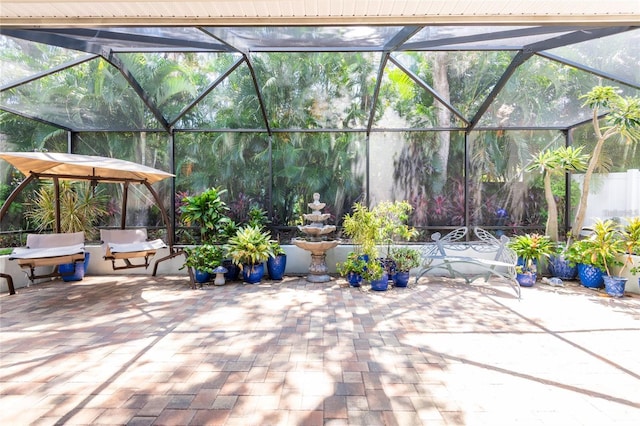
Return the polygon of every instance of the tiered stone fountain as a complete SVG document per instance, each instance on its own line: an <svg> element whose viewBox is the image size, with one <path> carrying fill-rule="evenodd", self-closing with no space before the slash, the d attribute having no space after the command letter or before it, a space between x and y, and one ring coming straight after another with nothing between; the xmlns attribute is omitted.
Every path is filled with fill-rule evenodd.
<svg viewBox="0 0 640 426"><path fill-rule="evenodd" d="M291 240L293 244L303 249L311 252L311 262L307 279L310 282L327 282L331 280L326 263L326 252L330 249L335 247L339 244L339 240L333 240L327 239L328 234L334 232L336 227L332 225L326 225L325 223L331 214L321 213L326 204L320 202L320 195L314 192L313 197L314 201L307 204L312 211L312 214L303 214L303 219L311 224L297 227L308 237L303 239L295 238Z"/></svg>

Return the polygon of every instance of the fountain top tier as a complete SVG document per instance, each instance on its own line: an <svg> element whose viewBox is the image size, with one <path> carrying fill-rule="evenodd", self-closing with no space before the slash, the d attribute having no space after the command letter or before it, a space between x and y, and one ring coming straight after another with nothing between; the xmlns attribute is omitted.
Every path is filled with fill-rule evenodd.
<svg viewBox="0 0 640 426"><path fill-rule="evenodd" d="M324 209L324 208L326 204L319 201L320 197L319 193L315 193L313 194L313 198L314 202L308 203L308 207L312 210L314 214L320 214L322 209Z"/></svg>
<svg viewBox="0 0 640 426"><path fill-rule="evenodd" d="M319 193L314 193L313 198L314 202L308 203L309 208L313 211L311 214L302 214L305 221L311 222L310 224L298 227L300 231L301 231L310 237L312 241L319 240L324 236L335 231L336 227L332 225L326 225L325 223L329 218L331 214L320 212L325 207L325 203L320 202L320 197Z"/></svg>

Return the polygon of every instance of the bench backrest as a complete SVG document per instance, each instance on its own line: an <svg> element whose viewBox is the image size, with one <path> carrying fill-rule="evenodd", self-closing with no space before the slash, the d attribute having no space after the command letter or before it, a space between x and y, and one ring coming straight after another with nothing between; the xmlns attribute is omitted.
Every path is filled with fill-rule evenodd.
<svg viewBox="0 0 640 426"><path fill-rule="evenodd" d="M27 234L26 247L33 249L36 248L50 248L72 246L80 244L84 244L85 241L84 232L80 231L81 232L69 233L36 234Z"/></svg>
<svg viewBox="0 0 640 426"><path fill-rule="evenodd" d="M144 228L138 228L134 229L101 229L100 232L102 243L114 243L118 244L139 243L147 241L147 230Z"/></svg>
<svg viewBox="0 0 640 426"><path fill-rule="evenodd" d="M434 233L431 237L434 243L425 245L422 250L422 258L426 259L432 256L454 256L456 251L461 252L471 249L477 252L491 254L493 260L516 265L517 256L513 250L508 247L509 238L503 235L498 239L487 231L479 227L475 227L473 231L478 241L464 241L469 228L461 227L450 232L443 237L438 232Z"/></svg>

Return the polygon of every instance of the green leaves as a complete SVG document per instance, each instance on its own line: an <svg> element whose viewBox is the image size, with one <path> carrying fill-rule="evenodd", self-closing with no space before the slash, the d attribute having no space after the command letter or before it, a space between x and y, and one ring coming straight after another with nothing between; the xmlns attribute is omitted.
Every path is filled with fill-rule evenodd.
<svg viewBox="0 0 640 426"><path fill-rule="evenodd" d="M244 264L248 264L252 265L261 263L265 261L270 257L274 257L274 247L275 241L271 240L269 231L262 230L259 226L244 226L237 231L236 235L229 239L227 246L227 250L234 263L239 265Z"/></svg>
<svg viewBox="0 0 640 426"><path fill-rule="evenodd" d="M107 198L99 192L94 192L88 182L79 182L73 183L66 181L60 181L60 203L61 227L60 232L66 233L84 231L86 239L91 240L96 234L94 226L98 219L108 214L106 207ZM55 199L54 184L46 183L36 192L35 201L31 203L26 215L35 225L38 230L46 230L55 228Z"/></svg>
<svg viewBox="0 0 640 426"><path fill-rule="evenodd" d="M528 166L526 170L529 171L539 170L540 172L553 173L563 173L566 171L582 171L586 170L587 163L590 155L582 153L584 146L574 147L568 147L562 146L555 149L548 149L540 152L533 159L531 165Z"/></svg>
<svg viewBox="0 0 640 426"><path fill-rule="evenodd" d="M420 266L420 253L415 249L408 247L396 247L391 249L390 254L391 260L392 258L396 265L396 270L402 272L406 272L413 268Z"/></svg>
<svg viewBox="0 0 640 426"><path fill-rule="evenodd" d="M554 252L554 245L548 236L535 233L516 236L509 243L509 247L523 260L525 268L530 268L534 261L534 260L539 261L542 257L549 256Z"/></svg>
<svg viewBox="0 0 640 426"><path fill-rule="evenodd" d="M184 266L191 267L199 271L211 273L218 266L222 264L224 253L224 249L220 246L208 244L204 244L199 246L185 248L185 262Z"/></svg>
<svg viewBox="0 0 640 426"><path fill-rule="evenodd" d="M597 219L593 226L593 233L587 238L575 242L569 247L567 255L570 261L594 266L604 271L611 276L611 267L622 263L616 257L625 252L625 245L622 233L617 223L610 219L605 220Z"/></svg>
<svg viewBox="0 0 640 426"><path fill-rule="evenodd" d="M185 197L183 206L181 206L181 218L186 224L191 225L195 224L200 227L201 242L205 243L220 242L230 219L226 216L226 212L229 210L225 202L221 200L220 196L226 192L226 189L210 188L198 195Z"/></svg>

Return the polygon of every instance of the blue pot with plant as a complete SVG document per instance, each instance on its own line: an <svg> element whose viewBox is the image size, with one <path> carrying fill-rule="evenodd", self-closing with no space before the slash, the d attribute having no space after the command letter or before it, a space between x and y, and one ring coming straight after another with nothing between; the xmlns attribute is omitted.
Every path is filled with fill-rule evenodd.
<svg viewBox="0 0 640 426"><path fill-rule="evenodd" d="M229 239L227 246L227 251L233 262L237 265L242 265L243 280L248 283L255 283L260 282L264 274L264 264L270 257L274 257L273 247L276 242L270 239L270 233L257 225L247 225L238 229L235 235Z"/></svg>
<svg viewBox="0 0 640 426"><path fill-rule="evenodd" d="M390 250L390 256L395 264L395 273L393 277L393 282L395 287L406 287L408 284L410 276L410 270L419 266L420 264L420 254L417 250L410 247L395 247Z"/></svg>
<svg viewBox="0 0 640 426"><path fill-rule="evenodd" d="M274 255L269 257L267 261L267 269L269 276L270 280L282 280L286 269L287 258L286 254L278 242L273 243L273 251Z"/></svg>
<svg viewBox="0 0 640 426"><path fill-rule="evenodd" d="M526 287L530 287L535 284L537 277L537 266L539 261L544 257L549 257L554 251L554 245L548 236L535 233L514 236L509 243L509 247L518 255L518 262L516 268L516 279L521 286Z"/></svg>
<svg viewBox="0 0 640 426"><path fill-rule="evenodd" d="M217 267L221 265L224 252L223 248L220 245L206 244L184 248L185 254L185 262L182 268L187 267L193 269L193 278L196 283L204 283L209 281L211 272Z"/></svg>
<svg viewBox="0 0 640 426"><path fill-rule="evenodd" d="M244 282L250 284L255 284L260 283L264 275L265 271L265 267L264 263L260 263L256 264L242 264L242 274Z"/></svg>
<svg viewBox="0 0 640 426"><path fill-rule="evenodd" d="M388 274L383 264L377 259L374 258L367 263L366 269L363 273L363 279L370 284L371 290L378 291L386 291L388 288Z"/></svg>
<svg viewBox="0 0 640 426"><path fill-rule="evenodd" d="M601 288L604 284L603 275L611 276L611 268L622 264L617 257L625 253L625 240L621 229L617 223L610 219L604 220L597 219L592 227L593 231L588 237L574 242L569 248L567 252L569 259L578 265L578 276L583 286L591 288Z"/></svg>
<svg viewBox="0 0 640 426"><path fill-rule="evenodd" d="M336 268L339 274L347 279L350 286L359 288L363 280L363 275L367 267L368 255L363 255L357 252L349 252L344 262L337 263Z"/></svg>

